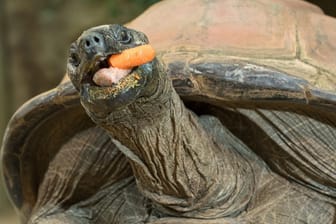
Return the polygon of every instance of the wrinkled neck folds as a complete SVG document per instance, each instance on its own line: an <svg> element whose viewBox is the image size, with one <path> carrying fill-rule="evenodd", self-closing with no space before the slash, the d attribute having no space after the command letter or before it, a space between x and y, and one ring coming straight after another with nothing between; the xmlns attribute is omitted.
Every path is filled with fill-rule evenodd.
<svg viewBox="0 0 336 224"><path fill-rule="evenodd" d="M155 203L160 210L170 214L181 214L187 217L212 218L227 216L233 216L240 213L246 206L254 189L253 175L247 162L236 153L219 145L202 126L197 116L186 108L172 86L171 82L165 75L159 74L157 87L150 96L141 98L134 103L126 107L122 110L111 113L101 125L108 130L111 136L124 154L128 157L141 192ZM251 178L239 178L244 174L250 174Z"/></svg>

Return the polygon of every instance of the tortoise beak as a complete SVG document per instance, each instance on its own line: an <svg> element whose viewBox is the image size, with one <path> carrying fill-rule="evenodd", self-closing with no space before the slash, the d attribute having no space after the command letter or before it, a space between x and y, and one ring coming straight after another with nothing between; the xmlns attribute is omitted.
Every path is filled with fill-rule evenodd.
<svg viewBox="0 0 336 224"><path fill-rule="evenodd" d="M121 48L117 49L118 44L111 38L106 37L102 34L98 32L92 31L94 32L86 32L78 39L79 45L78 54L82 62L78 69L79 70L78 75L80 76L79 80L79 84L88 83L92 85L96 85L92 80L94 74L100 69L109 67L108 59L111 55L121 53Z"/></svg>

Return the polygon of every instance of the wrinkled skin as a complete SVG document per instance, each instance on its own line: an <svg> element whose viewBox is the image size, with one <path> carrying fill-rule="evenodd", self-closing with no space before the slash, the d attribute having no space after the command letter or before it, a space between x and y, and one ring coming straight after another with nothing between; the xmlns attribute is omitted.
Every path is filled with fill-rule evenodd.
<svg viewBox="0 0 336 224"><path fill-rule="evenodd" d="M120 91L115 92L115 87L98 87L92 81L92 76L99 68L106 67L106 63L102 63L109 55L118 53L125 49L148 43L146 36L140 32L117 25L96 27L84 32L71 47L68 65L68 75L80 93L81 102L87 113L96 124L107 130L115 145L127 158L136 181L136 187L123 189L130 194L137 190L142 196L131 200L145 200L144 208L150 205L151 209L136 213L133 218L141 223L146 223L155 220L160 223L184 223L222 223L333 223L335 211L333 205L313 197L310 190L291 184L269 170L265 163L260 159L245 145L225 128L217 118L209 115L197 116L186 108L177 94L158 59L133 69L129 76L136 74L141 77L135 85L124 85ZM135 223L131 221L106 219L104 223ZM112 205L110 209L111 215L121 209L116 205ZM135 202L129 204L129 209L133 209ZM75 218L84 223L84 217ZM75 220L71 215L66 219ZM85 220L88 224L95 221ZM68 214L76 214L77 210ZM99 213L95 216L105 216ZM129 217L133 215L120 214Z"/></svg>

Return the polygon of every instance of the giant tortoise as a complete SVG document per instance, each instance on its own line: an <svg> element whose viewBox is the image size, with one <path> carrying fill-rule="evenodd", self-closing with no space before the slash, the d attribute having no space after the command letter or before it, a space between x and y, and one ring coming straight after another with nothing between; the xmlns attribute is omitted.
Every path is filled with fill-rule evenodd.
<svg viewBox="0 0 336 224"><path fill-rule="evenodd" d="M286 224L290 223L331 224L336 222L336 51L336 20L323 14L320 9L303 1L285 0L183 0L169 0L156 4L127 25L103 25L86 30L70 47L67 68L68 77L57 87L30 100L15 113L8 126L2 149L3 171L8 192L23 223L221 223ZM111 86L99 86L91 80L96 72L107 67L107 58L124 50L149 43L156 49L157 54L154 60L132 68L128 75Z"/></svg>

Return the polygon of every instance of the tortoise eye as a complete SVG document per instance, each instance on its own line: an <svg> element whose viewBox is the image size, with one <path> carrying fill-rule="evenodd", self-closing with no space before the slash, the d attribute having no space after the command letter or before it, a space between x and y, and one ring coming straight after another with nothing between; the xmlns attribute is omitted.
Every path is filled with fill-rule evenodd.
<svg viewBox="0 0 336 224"><path fill-rule="evenodd" d="M119 38L118 39L121 43L126 44L130 43L131 39L131 35L127 33L127 32L123 30L123 32L122 30L119 34Z"/></svg>
<svg viewBox="0 0 336 224"><path fill-rule="evenodd" d="M69 63L70 63L76 67L78 67L80 63L80 59L77 53L74 53L72 52L69 57Z"/></svg>

